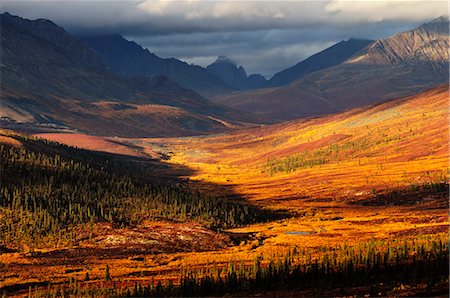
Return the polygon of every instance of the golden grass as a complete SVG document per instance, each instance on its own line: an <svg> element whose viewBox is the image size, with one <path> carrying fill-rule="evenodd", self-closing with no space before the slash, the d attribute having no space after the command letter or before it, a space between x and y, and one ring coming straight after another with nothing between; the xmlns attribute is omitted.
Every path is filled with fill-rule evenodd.
<svg viewBox="0 0 450 298"><path fill-rule="evenodd" d="M144 252L145 261L137 262L125 257L113 259L94 256L87 258L82 264L58 262L49 264L45 259L30 259L19 253L0 255L0 262L12 270L16 270L16 275L4 273L2 277L4 285L28 281L65 281L71 276L82 280L87 269L92 279L103 280L106 263L110 266L113 279L132 280L147 280L155 273L154 280L174 278L178 276L180 267L200 267L212 262L223 263L234 260L252 261L258 254L273 255L291 246L316 251L321 248L347 243L353 245L373 239L390 239L413 238L429 234L445 238L448 232L448 199L419 193L417 204L374 206L365 206L357 203L373 196L373 192L380 192L443 179L448 175L449 164L448 147L448 120L449 102L448 87L442 87L405 99L390 102L368 109L354 110L341 114L238 131L223 135L181 138L157 139L123 139L150 152L159 152L170 156L170 164L188 166L196 172L187 179L205 182L204 190L220 195L228 195L227 189L265 208L290 210L294 216L287 219L252 225L227 231L232 234L245 234L239 244L218 250L199 252L158 253ZM299 168L289 173L278 172L270 173L267 169L267 161L278 160L306 152L317 153L328 160L324 164ZM81 272L67 273L67 268L82 268Z"/></svg>
<svg viewBox="0 0 450 298"><path fill-rule="evenodd" d="M314 119L297 121L235 132L231 134L213 136L171 139L146 139L134 140L138 144L173 153L169 162L188 166L197 172L188 179L207 182L207 190L220 195L224 189L213 185L223 185L256 204L270 209L287 209L297 214L292 218L279 222L249 226L232 232L254 232L259 234L264 244L261 249L270 249L275 246L298 245L314 247L347 241L354 243L372 238L383 238L441 232L448 229L447 204L446 198L435 199L429 198L416 205L396 206L365 206L348 203L372 197L374 192L381 192L446 179L449 167L448 146L448 114L449 104L448 85L415 96L386 103L367 109L359 109L340 114ZM285 158L306 152L317 152L329 161L320 165L298 169L290 173L269 173L266 161ZM311 235L288 235L289 231L309 231Z"/></svg>
<svg viewBox="0 0 450 298"><path fill-rule="evenodd" d="M252 200L269 200L268 206L278 207L284 204L273 199L304 197L343 199L355 193L364 193L373 189L393 188L432 180L448 174L448 93L446 87L424 93L414 98L386 103L367 110L358 110L311 120L300 121L236 132L232 134L196 138L139 140L139 144L153 145L162 142L174 153L170 162L186 165L197 171L190 179L209 182L231 186L236 192ZM286 157L306 152L326 151L327 148L333 152L329 155L322 153L323 157L332 161L309 168L301 168L291 173L276 173L271 176L266 167L267 161L275 159L281 160ZM337 147L339 151L333 151Z"/></svg>

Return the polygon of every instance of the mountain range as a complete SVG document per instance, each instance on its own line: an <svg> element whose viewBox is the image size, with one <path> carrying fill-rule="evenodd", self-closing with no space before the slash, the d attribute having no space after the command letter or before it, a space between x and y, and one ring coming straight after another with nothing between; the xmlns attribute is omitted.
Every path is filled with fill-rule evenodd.
<svg viewBox="0 0 450 298"><path fill-rule="evenodd" d="M340 64L365 47L374 42L373 40L357 39L350 39L345 41L341 41L334 45L300 62L293 66L274 74L264 87L276 87L286 85L294 81L307 74L336 65Z"/></svg>
<svg viewBox="0 0 450 298"><path fill-rule="evenodd" d="M175 58L162 58L158 56L134 42L126 39L122 36L117 34L116 35L84 36L79 37L82 41L100 55L111 70L121 76L128 77L138 75L145 76L164 75L169 77L180 85L185 88L192 89L207 97L212 95L225 94L237 90L244 90L260 88L266 86L267 80L262 76L258 74L254 74L247 76L245 69L241 66L238 67L235 62L228 58L223 56L219 56L216 61L204 68L197 65L188 64Z"/></svg>
<svg viewBox="0 0 450 298"><path fill-rule="evenodd" d="M164 59L119 35L75 37L49 20L28 20L5 13L1 15L1 70L2 76L0 121L9 125L21 123L42 127L64 127L94 134L114 136L181 136L217 132L236 127L335 113L356 107L373 104L394 98L413 94L448 81L449 38L448 19L440 18L411 30L377 41L358 39L342 41L276 74L269 81L257 74L248 76L244 68L222 55L206 68L188 64L174 58Z"/></svg>
<svg viewBox="0 0 450 298"><path fill-rule="evenodd" d="M200 66L187 64L187 63L174 58L169 58L165 59L158 56L134 42L128 40L121 36L117 35L93 36L82 36L80 38L85 44L93 49L105 62L109 67L112 72L125 77L130 77L138 75L143 76L165 75L175 81L181 86L207 95L214 94L223 94L234 90L233 87L227 84L219 77Z"/></svg>
<svg viewBox="0 0 450 298"><path fill-rule="evenodd" d="M2 107L0 117L3 122L29 124L36 126L67 127L94 134L125 136L179 136L225 130L248 119L248 115L214 104L194 91L185 89L165 76L135 77L124 78L110 71L101 56L86 45L49 20L40 19L32 21L5 13L1 17L1 71L2 75L1 94Z"/></svg>
<svg viewBox="0 0 450 298"><path fill-rule="evenodd" d="M448 18L441 17L412 30L396 34L390 37L372 42L368 41L359 41L357 46L352 46L340 56L335 56L339 49L355 42L351 40L340 43L302 62L295 67L280 73L268 82L274 84L285 83L293 78L281 80L281 78L288 78L285 74L297 72L300 77L287 85L273 88L268 88L245 92L236 92L214 98L215 102L224 104L237 109L260 114L277 121L335 113L359 106L368 105L398 97L410 95L449 81L449 28ZM325 62L322 68L318 62Z"/></svg>

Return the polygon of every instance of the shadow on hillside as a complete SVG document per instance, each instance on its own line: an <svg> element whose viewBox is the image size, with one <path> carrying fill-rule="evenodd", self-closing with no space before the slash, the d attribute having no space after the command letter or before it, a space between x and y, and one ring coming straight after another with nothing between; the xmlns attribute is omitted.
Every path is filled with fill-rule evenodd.
<svg viewBox="0 0 450 298"><path fill-rule="evenodd" d="M128 176L139 183L161 186L176 187L182 190L191 192L204 194L216 198L225 199L231 204L247 205L251 213L254 217L251 223L258 223L272 221L290 217L293 215L286 210L271 210L258 206L247 201L239 194L235 192L232 185L215 184L210 182L198 181L193 181L186 178L196 174L196 170L183 165L167 163L161 160L148 157L139 157L96 151L92 151L73 147L47 140L18 135L14 137L24 144L24 147L30 150L44 153L50 155L59 155L64 158L87 163L103 169L106 167L113 172Z"/></svg>
<svg viewBox="0 0 450 298"><path fill-rule="evenodd" d="M419 208L424 205L427 205L427 208L439 209L444 208L448 208L449 184L443 181L435 182L413 185L408 186L410 187L401 187L384 191L377 192L365 198L350 201L349 205L376 206L380 207L397 206L413 206Z"/></svg>

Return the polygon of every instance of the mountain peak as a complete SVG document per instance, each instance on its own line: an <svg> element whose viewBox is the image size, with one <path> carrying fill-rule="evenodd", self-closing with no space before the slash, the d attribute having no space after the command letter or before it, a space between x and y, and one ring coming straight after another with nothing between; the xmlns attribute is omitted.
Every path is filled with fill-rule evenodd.
<svg viewBox="0 0 450 298"><path fill-rule="evenodd" d="M241 89L241 90L246 88L246 84L247 76L245 69L242 67L238 67L235 62L225 56L219 56L216 61L211 64L207 66L207 70L211 73L222 79L226 83L230 86L236 89Z"/></svg>
<svg viewBox="0 0 450 298"><path fill-rule="evenodd" d="M79 38L98 53L115 73L125 77L130 77L138 75L146 76L165 75L183 87L206 93L233 90L219 78L210 74L207 70L199 66L191 65L174 58L162 58L153 53L151 53L149 49L145 48L133 41L129 40L118 34L109 34L111 35L89 36L83 36Z"/></svg>
<svg viewBox="0 0 450 298"><path fill-rule="evenodd" d="M11 30L15 31L19 30L30 37L33 36L52 44L52 46L57 48L61 51L68 53L89 67L103 70L105 66L101 58L96 53L86 46L79 40L74 38L61 27L49 20L43 19L30 20L18 16L12 15L7 12L1 14L0 22L3 30L7 27Z"/></svg>
<svg viewBox="0 0 450 298"><path fill-rule="evenodd" d="M353 38L353 37L347 40L343 40L320 52L315 54L291 67L290 67L275 74L268 82L268 87L276 87L288 84L307 74L339 64L347 59L373 42L373 40L361 39Z"/></svg>
<svg viewBox="0 0 450 298"><path fill-rule="evenodd" d="M239 66L232 60L225 56L220 55L215 62L207 66L207 70L221 79L230 86L236 89L241 90L261 88L266 84L266 80L263 76L255 74L248 76L244 67L243 66Z"/></svg>
<svg viewBox="0 0 450 298"><path fill-rule="evenodd" d="M235 66L237 69L237 65L234 61L229 58L225 56L220 55L213 64L218 63L229 64Z"/></svg>
<svg viewBox="0 0 450 298"><path fill-rule="evenodd" d="M0 14L2 21L3 22L11 24L15 26L19 26L23 29L28 29L33 27L42 30L50 30L54 31L63 32L64 30L63 28L57 25L53 22L47 19L40 18L35 20L33 20L25 19L19 16L13 15L8 12L3 12L5 13ZM36 32L32 33L36 34Z"/></svg>
<svg viewBox="0 0 450 298"><path fill-rule="evenodd" d="M441 16L431 21L430 23L436 23L447 22L447 23L449 22L449 18L444 16Z"/></svg>
<svg viewBox="0 0 450 298"><path fill-rule="evenodd" d="M386 65L397 65L401 63L412 63L412 61L421 61L422 64L429 64L430 67L436 68L435 64L439 64L438 68L445 66L448 61L448 54L449 34L448 19L444 17L440 17L430 22L425 23L414 29L396 34L387 38L378 40L365 50L350 58L347 62L350 63L371 64Z"/></svg>
<svg viewBox="0 0 450 298"><path fill-rule="evenodd" d="M441 16L429 22L423 24L417 28L412 30L417 32L421 30L423 30L427 32L428 33L449 35L449 20L447 17Z"/></svg>
<svg viewBox="0 0 450 298"><path fill-rule="evenodd" d="M365 38L351 37L349 39L345 40L342 41L347 42L362 42L360 41L365 42L373 42L373 40L367 39Z"/></svg>

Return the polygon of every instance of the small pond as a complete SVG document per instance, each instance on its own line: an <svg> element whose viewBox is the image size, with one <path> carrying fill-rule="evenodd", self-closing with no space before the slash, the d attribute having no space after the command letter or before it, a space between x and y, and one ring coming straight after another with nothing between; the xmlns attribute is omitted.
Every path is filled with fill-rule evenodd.
<svg viewBox="0 0 450 298"><path fill-rule="evenodd" d="M284 234L291 235L308 235L315 234L315 232L301 231L289 231Z"/></svg>

